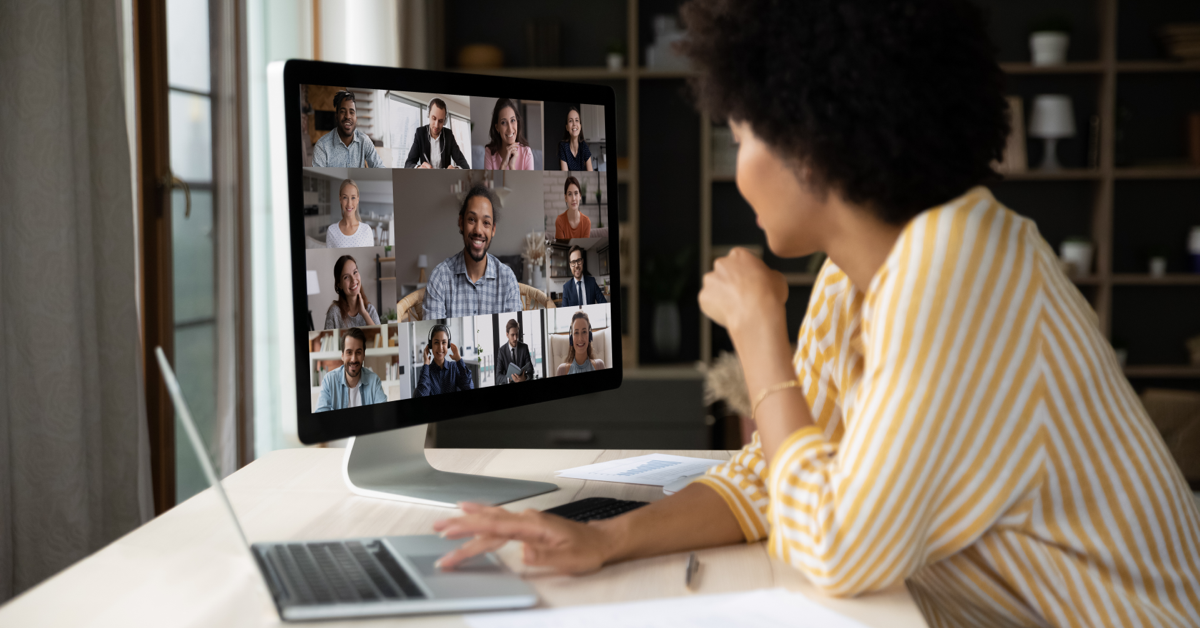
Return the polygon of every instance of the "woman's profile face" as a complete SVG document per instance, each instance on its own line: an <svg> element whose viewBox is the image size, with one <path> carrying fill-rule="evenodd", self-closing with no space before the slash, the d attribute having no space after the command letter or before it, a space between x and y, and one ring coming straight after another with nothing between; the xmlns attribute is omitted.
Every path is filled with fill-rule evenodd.
<svg viewBox="0 0 1200 628"><path fill-rule="evenodd" d="M585 356L589 342L589 324L583 319L575 319L572 324L571 334L572 342L577 354L582 351Z"/></svg>
<svg viewBox="0 0 1200 628"><path fill-rule="evenodd" d="M357 187L350 185L345 185L341 187L340 196L340 200L343 218L347 218L356 215L357 207L359 200Z"/></svg>
<svg viewBox="0 0 1200 628"><path fill-rule="evenodd" d="M512 107L505 107L499 112L495 129L502 139L505 146L510 145L517 141L518 125L516 113Z"/></svg>
<svg viewBox="0 0 1200 628"><path fill-rule="evenodd" d="M581 132L581 124L579 112L572 110L567 115L566 129L570 137L574 139L578 139Z"/></svg>
<svg viewBox="0 0 1200 628"><path fill-rule="evenodd" d="M756 213L758 226L765 232L769 248L776 256L787 258L806 256L819 250L818 232L825 198L816 194L800 181L802 175L753 132L748 123L730 119L730 125L738 150L736 166L736 184L740 192Z"/></svg>
<svg viewBox="0 0 1200 628"><path fill-rule="evenodd" d="M581 200L581 194L577 185L569 184L565 196L565 200L569 209L578 210Z"/></svg>
<svg viewBox="0 0 1200 628"><path fill-rule="evenodd" d="M357 295L361 285L357 268L356 263L352 261L347 261L342 268L342 273L339 282L342 292L347 298L351 298Z"/></svg>

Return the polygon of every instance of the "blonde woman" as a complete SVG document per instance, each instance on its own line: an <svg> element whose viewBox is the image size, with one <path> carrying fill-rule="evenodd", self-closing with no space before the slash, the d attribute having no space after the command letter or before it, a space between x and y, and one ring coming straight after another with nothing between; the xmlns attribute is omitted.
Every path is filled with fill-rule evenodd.
<svg viewBox="0 0 1200 628"><path fill-rule="evenodd" d="M605 369L604 360L593 357L592 341L593 337L590 321L586 312L581 310L574 313L571 320L570 333L570 343L566 362L558 366L555 376L589 372Z"/></svg>
<svg viewBox="0 0 1200 628"><path fill-rule="evenodd" d="M776 257L797 258L822 250L829 257L816 279L798 337L786 326L787 281L744 248L716 261L697 298L704 313L727 330L741 361L758 431L741 453L676 494L612 519L582 524L531 510L520 514L473 504L433 528L448 538L475 537L439 561L444 569L511 539L523 541L525 562L583 574L610 563L719 545L763 541L768 552L830 595L853 596L905 583L930 626L1200 626L1200 517L1192 493L1118 363L1092 308L1066 275L1034 223L1001 204L985 186L1009 133L1003 82L980 8L970 0L809 0L805 2L691 0L682 9L688 37L682 47L698 71L697 92L713 119L728 121L738 144L736 182Z"/></svg>
<svg viewBox="0 0 1200 628"><path fill-rule="evenodd" d="M350 179L344 179L339 188L339 195L341 211L341 220L329 226L327 230L326 241L327 248L343 248L366 247L374 246L374 230L360 220L358 209L359 208L360 194L358 184Z"/></svg>

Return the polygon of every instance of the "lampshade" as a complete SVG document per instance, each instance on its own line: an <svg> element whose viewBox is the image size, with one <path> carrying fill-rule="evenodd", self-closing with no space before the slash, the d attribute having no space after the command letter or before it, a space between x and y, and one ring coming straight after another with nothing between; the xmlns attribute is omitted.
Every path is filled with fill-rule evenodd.
<svg viewBox="0 0 1200 628"><path fill-rule="evenodd" d="M1076 133L1072 102L1069 96L1063 95L1038 95L1034 100L1029 132L1030 137L1049 139L1074 137Z"/></svg>
<svg viewBox="0 0 1200 628"><path fill-rule="evenodd" d="M424 269L428 267L428 263L427 256L423 254L418 255L417 268Z"/></svg>
<svg viewBox="0 0 1200 628"><path fill-rule="evenodd" d="M318 281L318 273L314 270L306 270L307 286L307 295L315 295L320 293Z"/></svg>

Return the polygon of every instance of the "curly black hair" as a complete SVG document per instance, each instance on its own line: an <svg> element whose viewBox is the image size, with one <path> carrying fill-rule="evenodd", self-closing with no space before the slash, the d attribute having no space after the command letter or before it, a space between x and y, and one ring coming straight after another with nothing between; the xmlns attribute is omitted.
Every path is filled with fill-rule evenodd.
<svg viewBox="0 0 1200 628"><path fill-rule="evenodd" d="M950 200L994 175L989 163L1001 157L1009 130L1003 73L996 61L982 12L968 0L691 0L680 9L689 35L680 48L701 72L691 83L701 106L715 118L748 123L753 132L789 162L809 167L808 183L817 191L837 190L847 201L866 206L887 223L902 224L924 210Z"/></svg>

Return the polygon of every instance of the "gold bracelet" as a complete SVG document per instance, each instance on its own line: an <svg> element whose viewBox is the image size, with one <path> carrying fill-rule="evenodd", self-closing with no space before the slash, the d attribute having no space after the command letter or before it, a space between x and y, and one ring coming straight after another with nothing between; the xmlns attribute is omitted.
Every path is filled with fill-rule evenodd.
<svg viewBox="0 0 1200 628"><path fill-rule="evenodd" d="M759 393L752 406L751 420L755 420L757 408L766 397L773 393L792 388L796 388L800 385L797 377L792 379L777 383L768 387Z"/></svg>

